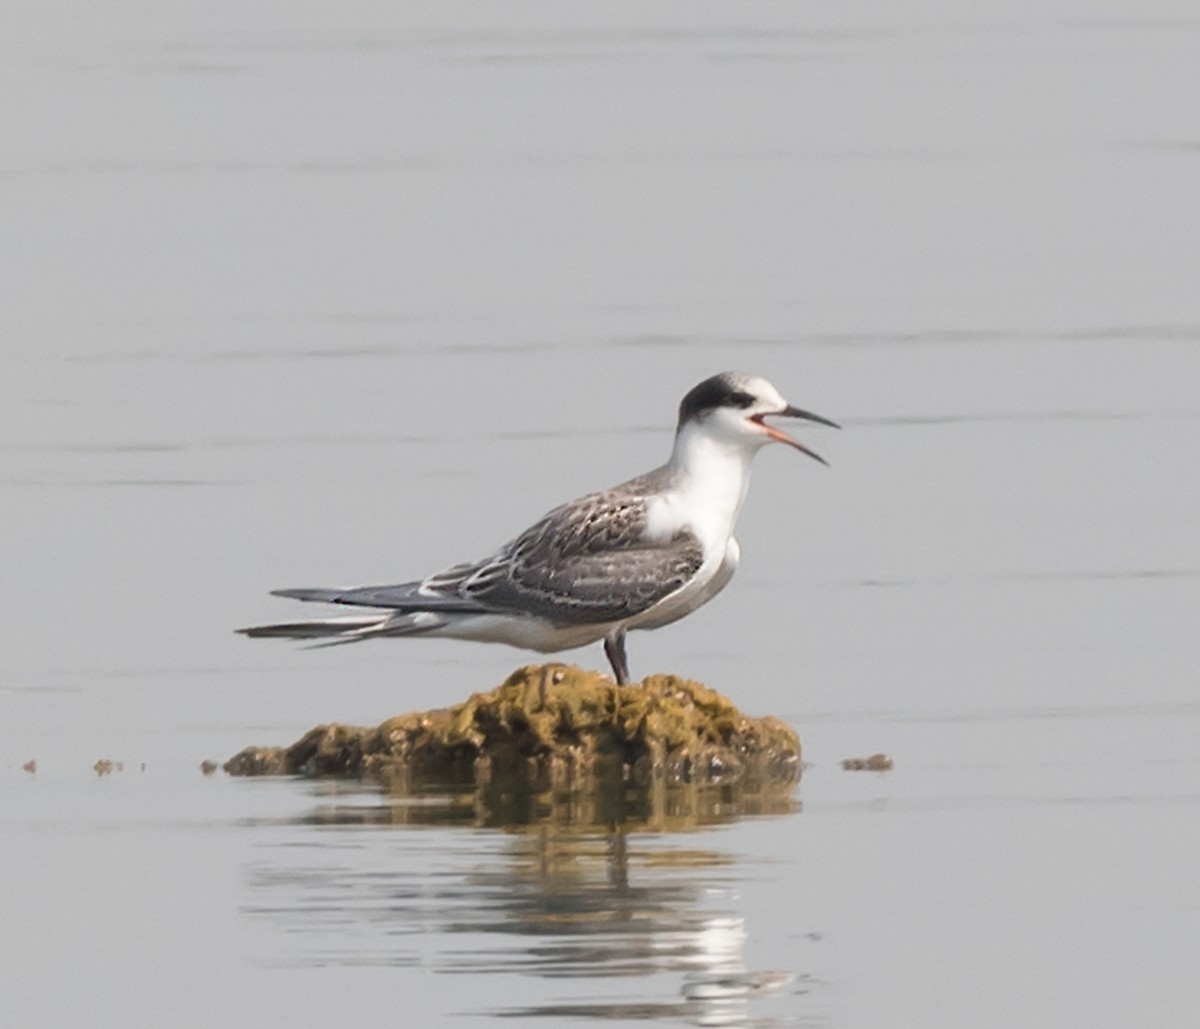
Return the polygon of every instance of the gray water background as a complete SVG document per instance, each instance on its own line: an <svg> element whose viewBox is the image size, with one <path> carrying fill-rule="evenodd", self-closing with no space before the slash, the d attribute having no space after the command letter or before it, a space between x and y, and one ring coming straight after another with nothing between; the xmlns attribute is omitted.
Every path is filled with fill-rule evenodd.
<svg viewBox="0 0 1200 1029"><path fill-rule="evenodd" d="M0 653L0 976L6 1025L280 1025L364 1016L415 1025L517 1023L892 1026L1191 1026L1200 1005L1200 697L1200 477L1200 15L1187 3L770 4L237 3L8 4L0 37L0 575L5 586ZM732 366L768 376L793 401L845 424L803 433L831 469L777 448L761 455L740 529L743 567L724 596L680 625L630 638L632 670L686 673L799 727L809 765L792 812L614 839L468 827L351 787L202 778L197 765L254 743L284 743L322 720L371 723L497 683L528 654L434 640L314 651L233 636L233 627L309 611L266 595L271 587L399 580L485 553L554 504L661 462L680 395L701 377ZM696 999L697 974L793 976L763 997ZM888 776L843 773L839 759L883 749L896 760ZM124 771L97 778L96 759L124 761ZM601 667L598 647L567 657Z"/></svg>

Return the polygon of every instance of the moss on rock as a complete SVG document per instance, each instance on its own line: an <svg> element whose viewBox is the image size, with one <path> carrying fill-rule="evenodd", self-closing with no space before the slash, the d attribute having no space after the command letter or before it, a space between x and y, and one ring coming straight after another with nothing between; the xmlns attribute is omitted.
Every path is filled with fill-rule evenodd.
<svg viewBox="0 0 1200 1029"><path fill-rule="evenodd" d="M519 668L500 686L449 708L401 715L370 729L333 724L315 727L288 748L247 748L224 764L231 775L349 776L376 779L394 787L433 781L485 783L494 777L519 773L544 786L573 788L595 780L708 784L733 783L748 778L788 783L800 777L800 743L794 730L776 718L753 719L741 713L727 698L699 683L668 675L654 675L637 684L619 686L603 675L560 663Z"/></svg>

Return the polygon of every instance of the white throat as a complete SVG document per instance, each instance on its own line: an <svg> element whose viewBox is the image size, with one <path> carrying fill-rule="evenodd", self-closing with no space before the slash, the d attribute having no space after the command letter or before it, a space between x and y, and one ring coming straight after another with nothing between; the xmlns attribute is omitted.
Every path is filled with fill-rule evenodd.
<svg viewBox="0 0 1200 1029"><path fill-rule="evenodd" d="M706 553L723 553L732 534L749 485L750 470L756 448L748 448L743 442L726 439L706 430L703 425L687 424L677 434L668 467L672 481L670 491L654 503L647 528L654 535L667 538L681 528L687 528L701 541Z"/></svg>

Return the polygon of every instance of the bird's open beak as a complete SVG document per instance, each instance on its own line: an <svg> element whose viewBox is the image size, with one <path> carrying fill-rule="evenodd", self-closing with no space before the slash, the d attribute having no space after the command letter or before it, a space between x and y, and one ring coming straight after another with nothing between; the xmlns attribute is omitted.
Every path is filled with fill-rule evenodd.
<svg viewBox="0 0 1200 1029"><path fill-rule="evenodd" d="M823 464L828 464L821 456L779 428L768 424L763 420L769 415L765 414L751 416L750 420L760 427L770 439L789 445ZM841 428L837 423L813 413L788 405L783 411L773 412L770 416L798 418L814 422L835 428Z"/></svg>

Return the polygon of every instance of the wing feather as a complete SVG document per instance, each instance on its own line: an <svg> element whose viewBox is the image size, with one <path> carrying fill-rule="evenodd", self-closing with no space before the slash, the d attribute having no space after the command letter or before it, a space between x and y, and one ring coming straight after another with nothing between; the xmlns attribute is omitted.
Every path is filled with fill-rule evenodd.
<svg viewBox="0 0 1200 1029"><path fill-rule="evenodd" d="M683 529L668 540L653 540L646 537L646 501L643 495L610 492L592 495L557 509L510 543L494 559L465 581L460 591L495 610L520 610L556 623L571 624L621 620L641 613L688 582L703 562L703 550L695 537Z"/></svg>
<svg viewBox="0 0 1200 1029"><path fill-rule="evenodd" d="M638 615L687 584L703 563L703 549L696 537L683 528L664 541L646 536L647 494L653 484L652 473L606 492L593 494L552 511L489 558L473 563L456 565L419 582L340 589L303 589L275 591L281 596L410 612L423 610L468 614L496 612L531 615L561 626L618 621Z"/></svg>

